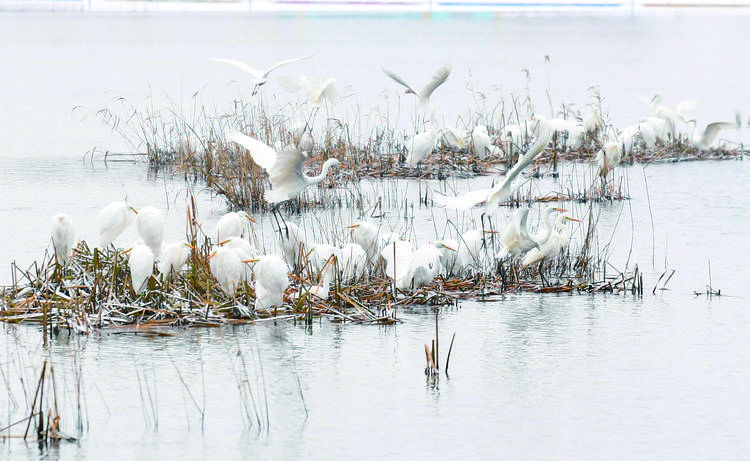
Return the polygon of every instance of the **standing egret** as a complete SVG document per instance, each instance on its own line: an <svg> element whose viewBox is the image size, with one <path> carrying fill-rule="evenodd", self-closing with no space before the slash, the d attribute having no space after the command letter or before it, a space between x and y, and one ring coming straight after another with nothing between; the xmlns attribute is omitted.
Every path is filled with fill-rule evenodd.
<svg viewBox="0 0 750 461"><path fill-rule="evenodd" d="M164 248L157 264L157 269L162 276L163 280L167 280L173 272L174 273L179 272L186 263L189 258L191 249L193 248L187 241L182 240L171 243Z"/></svg>
<svg viewBox="0 0 750 461"><path fill-rule="evenodd" d="M530 208L524 207L516 210L513 214L510 222L501 234L501 240L505 250L497 255L497 259L503 258L508 254L517 256L537 246L537 242L529 235L527 227L527 221Z"/></svg>
<svg viewBox="0 0 750 461"><path fill-rule="evenodd" d="M285 222L283 227L280 226L279 231L278 229L279 235L280 245L284 258L292 269L296 271L300 261L300 255L304 246L306 245L304 237L300 229L296 224L289 222Z"/></svg>
<svg viewBox="0 0 750 461"><path fill-rule="evenodd" d="M407 153L405 161L408 167L413 168L420 162L430 154L431 154L437 141L437 133L433 127L427 128L427 130L417 134L407 141Z"/></svg>
<svg viewBox="0 0 750 461"><path fill-rule="evenodd" d="M399 239L395 239L384 244L381 250L381 255L386 262L386 266L385 271L386 275L394 279L397 288L407 288L410 284L410 266L415 250L412 243Z"/></svg>
<svg viewBox="0 0 750 461"><path fill-rule="evenodd" d="M164 226L164 216L162 212L153 206L146 206L139 210L136 219L136 224L139 235L152 251L155 257L159 257L163 240Z"/></svg>
<svg viewBox="0 0 750 461"><path fill-rule="evenodd" d="M347 283L361 278L364 274L367 264L367 255L364 249L357 243L349 243L338 251L339 259L339 270L341 273L341 279Z"/></svg>
<svg viewBox="0 0 750 461"><path fill-rule="evenodd" d="M497 147L493 145L486 126L484 125L476 125L472 131L471 137L474 155L480 159L484 159L492 155L499 153Z"/></svg>
<svg viewBox="0 0 750 461"><path fill-rule="evenodd" d="M452 276L457 275L459 267L457 261L457 248L459 248L459 244L457 240L449 238L436 241L433 244L438 250L440 254L440 260L441 268L443 269L446 276Z"/></svg>
<svg viewBox="0 0 750 461"><path fill-rule="evenodd" d="M597 162L598 174L603 177L605 177L611 169L619 163L621 158L619 146L615 143L609 142L604 145L602 149L597 152Z"/></svg>
<svg viewBox="0 0 750 461"><path fill-rule="evenodd" d="M244 264L238 253L229 247L217 246L209 258L209 265L212 273L218 282L223 291L229 296L233 296L238 286L244 279Z"/></svg>
<svg viewBox="0 0 750 461"><path fill-rule="evenodd" d="M125 201L117 201L105 206L98 214L97 218L99 230L101 248L104 248L111 244L132 222L138 212Z"/></svg>
<svg viewBox="0 0 750 461"><path fill-rule="evenodd" d="M74 225L70 216L64 213L59 213L52 218L53 227L51 237L57 263L64 266L72 254L76 239L76 231Z"/></svg>
<svg viewBox="0 0 750 461"><path fill-rule="evenodd" d="M535 142L529 149L507 173L503 181L490 188L467 192L460 196L450 197L440 194L433 193L433 199L437 204L448 207L460 209L468 209L484 202L487 212L492 212L496 206L509 198L515 189L513 183L515 179L545 148L552 136L552 131L544 119L540 118L537 125L537 138Z"/></svg>
<svg viewBox="0 0 750 461"><path fill-rule="evenodd" d="M307 157L302 151L295 149L281 151L277 152L269 146L256 139L231 129L227 134L228 138L248 149L254 161L268 172L270 181L274 189L265 191L265 199L271 204L285 201L297 196L307 187L320 183L326 176L330 168L334 166L340 166L339 160L332 157L323 163L320 174L312 177L303 173L302 168Z"/></svg>
<svg viewBox="0 0 750 461"><path fill-rule="evenodd" d="M445 127L437 131L440 137L447 145L456 150L461 149L465 146L466 143L464 139L468 136L467 134L451 127Z"/></svg>
<svg viewBox="0 0 750 461"><path fill-rule="evenodd" d="M215 230L215 234L218 242L225 240L229 237L235 236L240 237L249 237L250 234L248 226L248 222L256 223L245 211L240 211L238 212L229 212L223 215L217 222Z"/></svg>
<svg viewBox="0 0 750 461"><path fill-rule="evenodd" d="M437 247L433 244L422 244L413 254L409 266L407 277L401 280L401 286L398 288L408 288L415 289L421 286L430 284L441 270L441 254Z"/></svg>
<svg viewBox="0 0 750 461"><path fill-rule="evenodd" d="M252 279L252 261L258 257L260 253L249 241L237 236L232 236L216 244L218 245L232 249L240 258L243 263L243 279L249 283Z"/></svg>
<svg viewBox="0 0 750 461"><path fill-rule="evenodd" d="M128 266L130 270L132 286L136 294L140 294L147 285L147 280L153 273L155 259L154 255L149 246L140 242L126 252L128 253Z"/></svg>
<svg viewBox="0 0 750 461"><path fill-rule="evenodd" d="M699 103L693 100L689 100L681 102L673 109L662 105L663 97L658 91L650 100L640 97L651 109L653 115L667 121L669 133L674 141L676 136L676 125L678 121L687 122L685 117L687 113L695 110L699 107Z"/></svg>
<svg viewBox="0 0 750 461"><path fill-rule="evenodd" d="M251 95L255 95L261 86L267 83L269 74L274 70L281 66L292 63L312 58L309 56L307 57L301 57L284 60L281 61L264 70L258 70L241 61L219 58L212 58L210 60L231 64L250 74L253 78L254 82L254 87Z"/></svg>
<svg viewBox="0 0 750 461"><path fill-rule="evenodd" d="M536 248L534 248L528 252L522 261L522 266L528 266L539 262L539 271L542 282L546 285L543 275L542 266L545 260L553 258L557 256L564 249L568 242L570 237L570 229L565 222L570 221L580 222L579 220L566 215L560 214L556 221L556 229L552 230L548 238Z"/></svg>
<svg viewBox="0 0 750 461"><path fill-rule="evenodd" d="M371 264L375 262L375 258L379 249L378 246L378 228L370 222L366 221L362 221L358 223L347 227L352 229L352 237L355 243L359 244L363 248L366 253L368 262Z"/></svg>
<svg viewBox="0 0 750 461"><path fill-rule="evenodd" d="M384 68L381 69L385 74L397 83L405 87L407 93L415 94L418 98L418 108L423 109L429 107L429 101L430 97L437 87L444 83L450 74L451 68L448 63L437 70L433 76L420 91L416 91L412 86L405 82L402 78L390 71Z"/></svg>
<svg viewBox="0 0 750 461"><path fill-rule="evenodd" d="M268 309L275 306L278 307L283 307L283 295L289 284L288 269L286 263L278 256L272 254L269 254L258 257L254 269L256 284L255 290L256 294L255 309Z"/></svg>

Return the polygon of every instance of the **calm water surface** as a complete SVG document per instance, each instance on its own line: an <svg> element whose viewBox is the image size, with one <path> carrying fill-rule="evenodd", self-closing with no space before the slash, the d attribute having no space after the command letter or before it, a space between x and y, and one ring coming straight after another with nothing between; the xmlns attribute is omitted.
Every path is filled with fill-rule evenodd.
<svg viewBox="0 0 750 461"><path fill-rule="evenodd" d="M201 331L171 331L174 336L153 338L104 331L87 337L60 337L44 352L36 327L0 325L0 364L5 389L0 395L0 427L21 419L44 357L51 356L60 388L64 431L76 435L76 368L84 379L86 428L79 442L44 448L16 441L0 443L0 453L11 459L215 459L218 452L230 459L442 458L580 459L738 459L748 453L750 354L750 318L745 297L750 192L745 185L750 169L746 160L623 167L631 200L591 207L599 222L597 241L617 270L637 266L645 272L646 292L642 298L625 295L509 295L497 303L465 302L438 312L443 361L451 334L457 333L448 376L431 383L425 379L423 345L434 337L435 311L415 308L398 312L403 324L385 327L336 325L324 320L307 327L283 322ZM347 18L258 18L217 15L6 15L1 16L0 57L12 63L0 76L3 85L0 136L0 278L7 284L13 259L23 266L41 258L48 246L51 216L63 210L72 216L84 240L95 239L95 215L101 207L126 195L136 206L155 204L168 214L167 240L183 236L186 196L196 195L200 221L209 229L227 207L199 185L147 171L145 165L81 161L84 153L95 146L118 151L132 150L96 119L94 113L120 95L138 105L152 101L158 108L192 104L192 94L200 89L202 104L219 112L238 94L239 73L207 61L211 57L241 58L262 65L284 57L313 54L316 58L298 71L337 76L364 106L383 103L380 93L397 96L378 68L386 66L419 83L444 61L453 64L453 76L434 98L450 122L474 104L466 83L493 95L524 92L521 68L530 68L538 106L549 78L555 105L570 100L586 105L588 85L599 84L616 124L632 124L645 112L636 95L662 91L670 103L699 98L701 121L730 117L748 101L747 63L730 44L747 39L745 17L536 17L423 19L415 17ZM246 424L238 382L242 357L257 397L267 397L269 430L259 432ZM573 165L556 181L547 177L536 185L542 193L579 188L591 179L590 165ZM433 238L447 213L417 209L414 223L423 239ZM667 290L650 294L660 274L676 269ZM725 296L709 298L692 294L706 289L710 260L712 284ZM588 205L565 204L577 217L587 217ZM417 185L400 182L393 186L415 198ZM272 248L273 236L263 220L259 235ZM132 229L117 242L124 246L136 238ZM155 395L154 407L141 395L146 387ZM345 211L337 219L348 225L354 212ZM492 178L478 178L471 187L485 187ZM509 212L501 209L496 219L502 226ZM581 227L574 230L574 245L581 240ZM726 134L741 141L744 132ZM203 425L197 407L206 409Z"/></svg>

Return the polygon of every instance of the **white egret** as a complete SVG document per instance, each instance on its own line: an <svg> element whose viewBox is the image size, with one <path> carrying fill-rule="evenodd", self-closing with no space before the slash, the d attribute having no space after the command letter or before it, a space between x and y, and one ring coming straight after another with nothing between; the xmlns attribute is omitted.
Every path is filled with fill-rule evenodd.
<svg viewBox="0 0 750 461"><path fill-rule="evenodd" d="M427 128L427 130L417 134L407 141L407 153L405 161L407 166L413 169L420 162L430 154L433 150L437 141L437 133L433 127Z"/></svg>
<svg viewBox="0 0 750 461"><path fill-rule="evenodd" d="M566 224L567 221L580 221L567 215L560 214L556 221L556 228L550 234L546 241L540 244L539 247L533 249L528 252L522 261L522 266L528 266L534 264L539 263L539 272L544 284L544 279L542 271L542 265L544 261L555 257L564 249L568 242L570 237L570 228Z"/></svg>
<svg viewBox="0 0 750 461"><path fill-rule="evenodd" d="M401 281L401 286L397 283L397 287L402 289L407 288L415 289L421 286L426 285L431 283L441 270L441 252L432 244L423 244L416 250L411 259L407 277Z"/></svg>
<svg viewBox="0 0 750 461"><path fill-rule="evenodd" d="M457 260L457 249L459 248L459 244L457 240L448 237L447 239L437 240L433 244L438 250L440 254L440 263L442 268L447 276L452 276L457 275L459 267Z"/></svg>
<svg viewBox="0 0 750 461"><path fill-rule="evenodd" d="M472 131L471 136L473 151L476 156L481 159L484 159L492 155L498 154L499 152L498 148L492 144L492 140L488 133L487 127L484 125L476 125Z"/></svg>
<svg viewBox="0 0 750 461"><path fill-rule="evenodd" d="M410 266L415 249L412 243L397 238L384 244L380 252L386 263L386 275L394 279L396 283L397 288L407 288L410 284Z"/></svg>
<svg viewBox="0 0 750 461"><path fill-rule="evenodd" d="M544 149L551 139L552 133L544 120L540 118L537 127L537 138L535 142L528 150L507 173L503 181L490 188L467 192L460 196L450 197L440 194L433 193L433 199L437 204L448 207L460 209L468 209L484 202L487 212L492 212L496 206L509 198L515 189L512 184L516 178Z"/></svg>
<svg viewBox="0 0 750 461"><path fill-rule="evenodd" d="M739 113L737 114L735 122L714 122L707 125L702 131L696 130L696 124L695 120L690 120L689 122L692 127L690 142L691 146L698 150L707 150L722 129L739 129L741 125Z"/></svg>
<svg viewBox="0 0 750 461"><path fill-rule="evenodd" d="M261 254L249 241L237 236L232 236L218 243L218 245L232 249L240 258L243 263L243 277L245 281L250 282L252 278L252 260L256 259Z"/></svg>
<svg viewBox="0 0 750 461"><path fill-rule="evenodd" d="M98 214L97 218L100 237L100 244L103 249L114 241L133 221L138 212L125 201L118 201L109 204L102 209Z"/></svg>
<svg viewBox="0 0 750 461"><path fill-rule="evenodd" d="M51 237L57 263L64 266L72 254L76 241L76 229L70 216L64 213L59 213L53 217L52 223L53 227Z"/></svg>
<svg viewBox="0 0 750 461"><path fill-rule="evenodd" d="M316 273L322 271L332 256L339 256L339 252L337 248L332 245L325 243L314 243L310 245L310 250L307 256L312 268Z"/></svg>
<svg viewBox="0 0 750 461"><path fill-rule="evenodd" d="M256 283L255 290L256 294L255 309L268 309L272 307L283 307L283 295L289 284L288 267L284 261L278 256L272 254L269 254L258 257L254 267L254 272Z"/></svg>
<svg viewBox="0 0 750 461"><path fill-rule="evenodd" d="M249 237L250 233L248 222L255 223L255 221L244 211L237 212L229 212L223 215L218 221L215 228L216 242L225 240L229 237L235 236L240 237Z"/></svg>
<svg viewBox="0 0 750 461"><path fill-rule="evenodd" d="M486 236L483 234L492 234L497 232L478 228L466 230L461 236L459 240L459 245L457 251L457 263L461 270L465 270L474 267L479 267L485 262L484 254L481 249L486 248Z"/></svg>
<svg viewBox="0 0 750 461"><path fill-rule="evenodd" d="M418 108L423 109L429 107L429 101L430 97L437 87L444 83L450 74L451 70L450 65L446 64L437 70L433 76L420 91L415 90L414 87L405 82L402 78L390 71L384 68L381 68L385 74L397 83L405 87L407 93L415 94L418 98Z"/></svg>
<svg viewBox="0 0 750 461"><path fill-rule="evenodd" d="M506 227L501 235L501 241L505 249L496 255L496 259L500 259L504 257L508 254L515 256L522 254L537 246L537 242L528 234L527 221L530 208L524 207L516 210L511 217L511 221Z"/></svg>
<svg viewBox="0 0 750 461"><path fill-rule="evenodd" d="M324 79L310 77L297 74L299 75L284 75L279 77L278 81L281 86L289 92L294 93L301 91L305 91L310 103L317 106L325 102L332 104L337 104L341 97L341 93L337 81L333 78Z"/></svg>
<svg viewBox="0 0 750 461"><path fill-rule="evenodd" d="M223 291L230 296L234 296L236 289L245 278L244 273L244 263L238 253L231 248L222 246L217 246L209 258L209 265L212 273L218 282Z"/></svg>
<svg viewBox="0 0 750 461"><path fill-rule="evenodd" d="M609 171L615 167L619 163L621 158L619 149L617 144L610 142L604 145L597 153L597 160L598 172L600 176L605 177Z"/></svg>
<svg viewBox="0 0 750 461"><path fill-rule="evenodd" d="M699 106L698 102L693 100L689 100L681 102L673 109L662 105L663 97L658 91L650 100L640 96L642 101L646 103L651 109L653 115L667 121L668 131L674 142L676 135L676 127L678 121L687 122L685 117L688 112L695 111Z"/></svg>
<svg viewBox="0 0 750 461"><path fill-rule="evenodd" d="M352 229L352 237L355 243L359 244L363 248L366 253L367 259L370 264L374 263L377 254L379 250L378 241L378 228L373 223L366 221L362 221L358 223L347 227Z"/></svg>
<svg viewBox="0 0 750 461"><path fill-rule="evenodd" d="M140 242L127 251L128 255L128 266L130 270L132 286L136 294L140 294L147 285L147 280L153 273L155 259L154 255L149 246Z"/></svg>
<svg viewBox="0 0 750 461"><path fill-rule="evenodd" d="M241 61L221 58L210 58L214 61L226 63L233 65L250 74L254 81L254 87L251 95L255 95L261 86L267 83L269 74L274 70L281 66L311 58L311 56L306 57L300 57L283 60L264 70L258 70Z"/></svg>
<svg viewBox="0 0 750 461"><path fill-rule="evenodd" d="M164 248L157 264L157 268L164 280L168 279L172 273L179 272L186 263L189 258L192 247L187 241L183 240L171 243Z"/></svg>
<svg viewBox="0 0 750 461"><path fill-rule="evenodd" d="M342 280L347 283L361 278L364 274L367 264L367 255L364 249L358 243L348 243L338 251L339 261L338 265Z"/></svg>
<svg viewBox="0 0 750 461"><path fill-rule="evenodd" d="M340 166L339 160L332 157L323 163L320 174L312 177L303 173L302 168L307 157L302 151L295 149L276 152L269 146L256 139L231 129L227 134L228 138L248 149L254 161L268 172L273 189L265 191L265 198L271 204L281 202L295 197L308 187L320 183L326 176L330 168L334 166Z"/></svg>
<svg viewBox="0 0 750 461"><path fill-rule="evenodd" d="M163 240L164 226L164 216L162 212L153 206L147 206L139 209L136 219L136 225L139 235L152 251L155 257L159 257Z"/></svg>
<svg viewBox="0 0 750 461"><path fill-rule="evenodd" d="M451 127L445 127L437 131L441 139L449 146L454 149L462 149L466 144L465 140L468 136L466 133Z"/></svg>
<svg viewBox="0 0 750 461"><path fill-rule="evenodd" d="M296 224L289 222L285 222L282 228L280 225L279 234L280 245L284 258L295 271L300 261L300 254L304 245L306 245L304 237L300 229Z"/></svg>

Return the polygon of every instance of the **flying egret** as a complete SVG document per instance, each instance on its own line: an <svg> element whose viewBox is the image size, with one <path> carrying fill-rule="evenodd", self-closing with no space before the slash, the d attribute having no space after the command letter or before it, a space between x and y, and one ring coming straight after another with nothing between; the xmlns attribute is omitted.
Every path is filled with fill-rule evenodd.
<svg viewBox="0 0 750 461"><path fill-rule="evenodd" d="M157 264L157 268L164 280L168 279L172 273L179 272L186 263L189 258L192 247L187 241L183 240L171 243L164 248Z"/></svg>
<svg viewBox="0 0 750 461"><path fill-rule="evenodd" d="M450 197L440 194L433 193L433 199L437 204L448 207L460 209L469 209L484 202L487 212L493 212L497 205L508 199L515 189L512 184L516 178L544 149L551 139L552 133L544 120L540 118L537 125L537 138L535 142L529 149L506 174L504 180L491 188L467 192L460 196Z"/></svg>
<svg viewBox="0 0 750 461"><path fill-rule="evenodd" d="M283 295L289 284L288 268L285 262L278 256L271 254L267 254L257 258L254 268L254 272L256 283L255 290L256 294L255 309L268 309L275 306L278 307L283 307Z"/></svg>
<svg viewBox="0 0 750 461"><path fill-rule="evenodd" d="M136 226L139 234L145 243L151 250L155 257L159 257L163 240L164 226L164 216L162 212L153 206L147 206L139 209L136 219Z"/></svg>
<svg viewBox="0 0 750 461"><path fill-rule="evenodd" d="M149 246L140 242L125 252L128 253L128 266L130 270L132 286L136 294L140 294L147 285L147 280L153 273L155 258L153 253Z"/></svg>
<svg viewBox="0 0 750 461"><path fill-rule="evenodd" d="M274 189L265 191L265 197L269 204L281 202L295 197L308 187L320 183L326 176L330 168L334 166L340 166L339 160L332 157L323 163L320 174L312 177L303 173L302 168L307 157L301 150L293 149L276 152L273 148L252 137L245 135L236 130L230 130L227 134L228 138L248 149L254 161L268 172L270 181Z"/></svg>
<svg viewBox="0 0 750 461"><path fill-rule="evenodd" d="M214 61L226 63L233 65L250 74L254 81L254 87L251 95L255 95L261 86L267 83L269 74L274 70L281 66L292 63L312 58L309 56L307 57L301 57L284 60L281 61L264 70L258 70L241 61L221 58L210 58Z"/></svg>
<svg viewBox="0 0 750 461"><path fill-rule="evenodd" d="M418 108L423 109L429 107L429 101L430 97L437 87L444 83L450 74L451 68L448 63L437 70L433 76L420 91L415 90L414 87L405 82L402 78L390 71L384 68L381 68L385 74L397 83L405 87L407 93L415 94L418 98Z"/></svg>
<svg viewBox="0 0 750 461"><path fill-rule="evenodd" d="M209 258L209 264L211 272L218 282L223 291L229 296L233 296L238 286L244 279L244 264L238 253L231 248L222 246L216 246Z"/></svg>
<svg viewBox="0 0 750 461"><path fill-rule="evenodd" d="M739 129L741 125L740 116L738 113L735 122L714 122L707 125L703 131L696 130L696 124L695 120L690 120L689 123L692 127L690 142L691 146L698 150L707 150L722 129Z"/></svg>
<svg viewBox="0 0 750 461"><path fill-rule="evenodd" d="M249 237L248 221L254 223L256 222L244 211L240 211L236 212L229 212L223 215L218 221L215 228L216 241L223 241L232 236L243 237Z"/></svg>
<svg viewBox="0 0 750 461"><path fill-rule="evenodd" d="M105 248L110 244L133 222L135 216L138 212L125 201L119 201L108 204L98 214L97 218L99 230L101 248Z"/></svg>
<svg viewBox="0 0 750 461"><path fill-rule="evenodd" d="M71 255L75 245L76 239L76 229L70 216L64 213L59 213L52 218L53 227L51 237L57 263L63 265L67 262Z"/></svg>
<svg viewBox="0 0 750 461"><path fill-rule="evenodd" d="M321 79L298 74L296 75L283 75L278 78L279 84L290 93L295 93L301 91L305 91L309 101L313 105L318 106L322 103L327 102L331 104L337 104L341 98L341 92L338 84L335 78Z"/></svg>

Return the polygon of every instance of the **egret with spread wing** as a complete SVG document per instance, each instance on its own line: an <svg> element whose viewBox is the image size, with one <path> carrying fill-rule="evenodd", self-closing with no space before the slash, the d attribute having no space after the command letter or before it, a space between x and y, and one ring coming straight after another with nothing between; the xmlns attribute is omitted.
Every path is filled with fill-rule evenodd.
<svg viewBox="0 0 750 461"><path fill-rule="evenodd" d="M271 204L281 202L295 197L308 187L320 183L326 176L330 168L334 166L340 166L339 160L332 157L323 163L320 174L316 176L309 176L303 173L302 168L307 156L301 151L297 149L290 149L277 152L269 146L254 138L243 134L236 130L230 130L227 134L227 138L247 148L254 161L268 172L270 181L274 189L266 191L265 198Z"/></svg>
<svg viewBox="0 0 750 461"><path fill-rule="evenodd" d="M429 104L429 98L436 88L443 84L447 79L452 69L448 63L437 70L429 82L419 91L415 90L413 86L410 85L400 77L394 73L384 68L381 68L385 74L397 83L405 87L407 93L415 94L418 98L418 106L421 108L426 108Z"/></svg>
<svg viewBox="0 0 750 461"><path fill-rule="evenodd" d="M254 86L252 95L255 95L261 86L267 83L269 74L280 66L312 58L309 56L307 57L299 57L280 61L265 70L258 70L241 61L219 58L210 58L214 61L226 63L233 65L250 74L254 80Z"/></svg>

